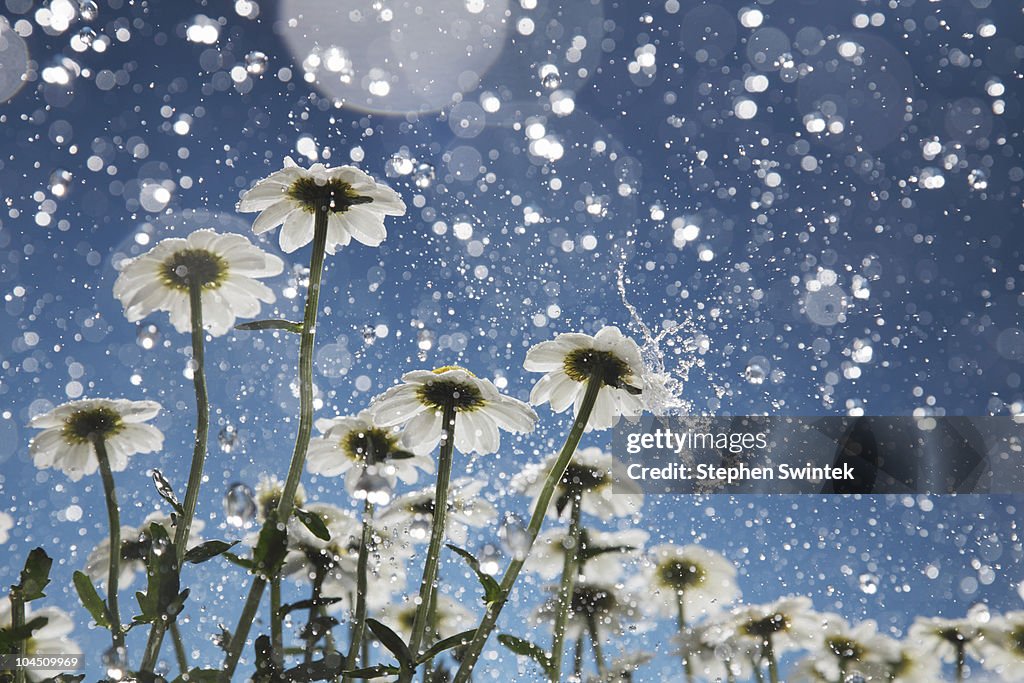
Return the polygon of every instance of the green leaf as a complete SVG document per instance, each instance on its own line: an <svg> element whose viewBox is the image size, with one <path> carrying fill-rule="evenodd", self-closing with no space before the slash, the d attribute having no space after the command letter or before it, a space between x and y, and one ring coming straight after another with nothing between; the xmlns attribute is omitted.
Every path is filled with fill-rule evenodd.
<svg viewBox="0 0 1024 683"><path fill-rule="evenodd" d="M529 657L539 664L545 672L550 677L553 671L553 664L547 653L540 647L526 640L507 634L502 634L498 636L498 641L509 650L518 655Z"/></svg>
<svg viewBox="0 0 1024 683"><path fill-rule="evenodd" d="M152 623L166 616L173 620L182 609L189 593L188 589L180 592L180 577L175 546L171 541L165 528L154 521L150 526L149 532L152 543L147 559L147 589L145 593L139 592L135 594L143 615L133 618L134 623Z"/></svg>
<svg viewBox="0 0 1024 683"><path fill-rule="evenodd" d="M467 551L452 544L445 545L464 559L473 571L484 590L484 602L488 604L499 601L501 594L501 588L497 581L491 576L482 571L480 567L479 562L474 556Z"/></svg>
<svg viewBox="0 0 1024 683"><path fill-rule="evenodd" d="M73 582L81 602L96 623L101 627L109 629L111 624L107 607L99 595L89 577L81 571L75 571L73 575Z"/></svg>
<svg viewBox="0 0 1024 683"><path fill-rule="evenodd" d="M50 582L49 575L52 564L52 560L40 546L32 550L27 557L24 567L20 575L20 583L11 589L17 590L21 599L27 603L45 597L43 590Z"/></svg>
<svg viewBox="0 0 1024 683"><path fill-rule="evenodd" d="M254 567L254 564L252 560L248 558L244 558L232 552L224 552L223 555L225 559L236 565L244 568L251 571Z"/></svg>
<svg viewBox="0 0 1024 683"><path fill-rule="evenodd" d="M472 640L476 632L476 629L470 629L441 640L435 643L417 660L417 664L422 664L432 659L443 652L464 645Z"/></svg>
<svg viewBox="0 0 1024 683"><path fill-rule="evenodd" d="M299 322L295 322L283 319L267 319L248 322L235 325L235 329L249 331L278 329L296 333L302 333L303 323Z"/></svg>
<svg viewBox="0 0 1024 683"><path fill-rule="evenodd" d="M17 629L10 627L0 629L0 652L5 652L14 649L17 644L32 637L34 632L44 627L50 620L46 617L40 616L32 619Z"/></svg>
<svg viewBox="0 0 1024 683"><path fill-rule="evenodd" d="M288 683L301 683L324 680L335 679L340 675L344 657L338 652L333 650L326 653L322 659L299 665L283 672L284 679Z"/></svg>
<svg viewBox="0 0 1024 683"><path fill-rule="evenodd" d="M255 667L256 671L253 677L254 683L285 683L285 679L281 670L274 658L272 645L269 636L263 635L256 638L254 645L256 654L255 659Z"/></svg>
<svg viewBox="0 0 1024 683"><path fill-rule="evenodd" d="M184 560L194 564L198 564L206 561L224 553L228 550L236 545L239 541L227 542L219 540L210 540L190 549L185 553Z"/></svg>
<svg viewBox="0 0 1024 683"><path fill-rule="evenodd" d="M397 675L401 673L401 668L391 665L378 665L374 666L341 672L347 678L355 678L359 679L366 678L375 678L384 676Z"/></svg>
<svg viewBox="0 0 1024 683"><path fill-rule="evenodd" d="M223 673L221 670L194 668L189 671L180 675L173 680L172 683L218 683Z"/></svg>
<svg viewBox="0 0 1024 683"><path fill-rule="evenodd" d="M318 515L314 513L298 507L294 508L295 515L311 533L319 539L325 541L330 541L331 537L330 533L322 518Z"/></svg>
<svg viewBox="0 0 1024 683"><path fill-rule="evenodd" d="M45 679L43 683L80 683L85 680L86 674L71 674L63 673L53 677Z"/></svg>
<svg viewBox="0 0 1024 683"><path fill-rule="evenodd" d="M154 468L152 474L153 481L156 489L161 498L167 502L178 515L184 515L184 510L176 496L172 485L163 473L158 469Z"/></svg>
<svg viewBox="0 0 1024 683"><path fill-rule="evenodd" d="M406 644L398 634L381 622L371 618L366 620L366 624L381 643L385 647L397 657L402 667L408 669L413 668L415 661L411 652Z"/></svg>
<svg viewBox="0 0 1024 683"><path fill-rule="evenodd" d="M276 513L270 513L260 532L256 546L253 551L252 569L268 576L274 576L282 565L287 553L287 535L283 527L278 524Z"/></svg>
<svg viewBox="0 0 1024 683"><path fill-rule="evenodd" d="M279 608L278 612L279 616L283 617L292 612L298 610L304 610L322 606L328 606L339 602L344 599L340 597L321 597L314 599L309 599L283 605Z"/></svg>
<svg viewBox="0 0 1024 683"><path fill-rule="evenodd" d="M624 545L620 546L605 546L591 547L581 543L578 552L577 560L580 564L604 554L616 552L621 553L635 552L639 548Z"/></svg>

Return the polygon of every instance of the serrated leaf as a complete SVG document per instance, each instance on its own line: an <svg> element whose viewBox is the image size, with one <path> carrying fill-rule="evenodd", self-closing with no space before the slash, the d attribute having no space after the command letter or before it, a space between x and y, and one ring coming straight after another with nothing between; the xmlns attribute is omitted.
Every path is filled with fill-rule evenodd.
<svg viewBox="0 0 1024 683"><path fill-rule="evenodd" d="M81 602L96 623L101 627L109 629L111 625L106 605L100 597L89 577L81 571L75 571L73 575L73 582Z"/></svg>
<svg viewBox="0 0 1024 683"><path fill-rule="evenodd" d="M236 545L240 541L227 542L219 540L210 540L188 550L183 559L189 563L198 564L206 561L224 553Z"/></svg>
<svg viewBox="0 0 1024 683"><path fill-rule="evenodd" d="M386 648L398 658L400 665L404 668L412 668L415 662L412 654L405 642L396 632L381 622L374 619L367 619L366 623L375 636L381 643Z"/></svg>
<svg viewBox="0 0 1024 683"><path fill-rule="evenodd" d="M293 512L295 515L310 532L319 539L325 541L331 541L331 536L329 530L321 517L315 513L296 507Z"/></svg>
<svg viewBox="0 0 1024 683"><path fill-rule="evenodd" d="M470 629L443 639L435 643L417 660L417 664L421 664L432 659L443 652L463 645L471 641L476 632L476 629Z"/></svg>
<svg viewBox="0 0 1024 683"><path fill-rule="evenodd" d="M452 544L446 544L447 547L464 559L476 575L479 582L484 590L484 602L488 604L498 601L501 595L501 589L499 584L493 577L486 573L480 568L479 561L469 552Z"/></svg>
<svg viewBox="0 0 1024 683"><path fill-rule="evenodd" d="M553 671L553 664L547 653L540 647L526 640L507 634L502 634L498 636L498 641L504 646L515 654L528 657L532 659L541 666L544 671L550 676Z"/></svg>
<svg viewBox="0 0 1024 683"><path fill-rule="evenodd" d="M283 319L268 319L248 322L235 325L235 329L247 331L266 330L279 329L294 333L301 333L303 325L301 322L296 322Z"/></svg>
<svg viewBox="0 0 1024 683"><path fill-rule="evenodd" d="M49 575L52 564L52 560L42 548L38 547L30 551L20 575L20 582L14 589L18 591L20 599L27 603L45 597L43 590L50 582Z"/></svg>
<svg viewBox="0 0 1024 683"><path fill-rule="evenodd" d="M167 502L178 515L184 514L184 510L176 496L172 485L163 473L158 469L154 468L152 472L152 476L156 490L163 500Z"/></svg>
<svg viewBox="0 0 1024 683"><path fill-rule="evenodd" d="M17 644L32 637L34 632L44 627L49 621L48 617L39 616L30 620L17 629L10 627L0 629L0 652L5 652L14 649Z"/></svg>
<svg viewBox="0 0 1024 683"><path fill-rule="evenodd" d="M396 675L401 674L401 668L391 665L375 665L375 666L345 671L341 673L347 678L355 678L359 679L368 678L375 678L383 676Z"/></svg>

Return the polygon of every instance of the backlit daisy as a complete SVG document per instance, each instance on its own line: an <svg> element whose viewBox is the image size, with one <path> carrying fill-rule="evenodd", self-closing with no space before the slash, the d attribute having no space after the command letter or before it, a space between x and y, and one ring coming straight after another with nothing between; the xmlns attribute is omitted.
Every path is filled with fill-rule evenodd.
<svg viewBox="0 0 1024 683"><path fill-rule="evenodd" d="M435 639L444 639L476 626L476 616L456 601L446 595L438 593L435 601L434 620L431 630L435 635ZM407 640L410 636L417 606L413 598L388 605L381 610L378 620L387 625Z"/></svg>
<svg viewBox="0 0 1024 683"><path fill-rule="evenodd" d="M745 643L734 637L732 625L725 619L712 619L687 629L674 637L674 641L680 645L680 653L686 657L687 664L698 680L716 681L737 680L748 680L753 673L751 657L755 655L749 643Z"/></svg>
<svg viewBox="0 0 1024 683"><path fill-rule="evenodd" d="M954 619L918 617L909 629L907 640L931 652L943 661L956 664L964 662L968 656L980 660L984 660L983 644L987 638L986 624L971 614L963 618Z"/></svg>
<svg viewBox="0 0 1024 683"><path fill-rule="evenodd" d="M980 644L981 660L985 668L998 674L1006 681L1024 681L1024 611L1013 611L992 619L988 626L984 628L986 637Z"/></svg>
<svg viewBox="0 0 1024 683"><path fill-rule="evenodd" d="M124 589L132 583L137 573L145 571L145 560L151 548L150 525L156 523L163 527L172 540L175 534L170 516L159 512L148 514L139 528L122 524L120 534L122 551L119 566L119 589ZM110 539L105 537L89 554L84 571L95 583L104 586L108 576L110 561ZM189 539L186 550L203 542L200 534L206 524L201 520L193 520L189 530Z"/></svg>
<svg viewBox="0 0 1024 683"><path fill-rule="evenodd" d="M266 520L270 512L276 508L283 492L284 484L276 476L263 474L260 478L255 488L255 499L258 518L261 522ZM294 502L295 507L302 507L305 502L306 496L304 487L300 483L296 491ZM258 536L258 532L253 535L254 539Z"/></svg>
<svg viewBox="0 0 1024 683"><path fill-rule="evenodd" d="M465 545L469 527L479 528L491 523L497 518L497 511L494 505L479 494L486 482L478 479L462 478L453 481L448 494L448 509L446 517L447 538L457 545ZM427 542L431 533L434 509L434 489L432 487L398 497L379 515L378 524L415 542Z"/></svg>
<svg viewBox="0 0 1024 683"><path fill-rule="evenodd" d="M579 571L585 577L594 577L606 581L616 580L623 572L625 564L640 553L649 536L646 531L635 529L613 532L585 529L581 530L580 547L577 557L580 565ZM553 579L561 574L566 550L564 543L567 536L567 528L563 527L545 531L537 538L524 566L525 570L534 572L547 579Z"/></svg>
<svg viewBox="0 0 1024 683"><path fill-rule="evenodd" d="M314 234L314 217L318 206L326 209L328 217L326 252L333 255L338 247L348 246L352 239L371 247L378 246L387 237L383 217L404 215L406 207L400 196L388 186L377 182L364 172L352 166L330 167L317 163L306 169L297 165L289 156L284 159L284 168L259 181L242 195L236 209L241 212L260 212L253 225L254 234L261 234L283 224L279 238L281 249L288 254L312 241Z"/></svg>
<svg viewBox="0 0 1024 683"><path fill-rule="evenodd" d="M374 400L369 409L376 424L382 427L405 425L401 441L405 447L418 452L429 452L437 446L442 436L442 417L445 405L451 402L455 409L454 446L462 453L488 454L496 452L500 446L499 430L515 433L527 433L533 431L537 418L536 413L524 403L501 394L490 380L478 378L467 370L457 367L444 367L431 371L413 371L402 376L403 384L391 388Z"/></svg>
<svg viewBox="0 0 1024 683"><path fill-rule="evenodd" d="M212 230L198 230L183 238L168 238L157 243L149 252L123 263L113 289L114 295L121 301L127 320L136 322L157 311L167 311L172 324L179 333L191 330L190 284L194 283L200 286L204 328L215 337L230 331L237 318L252 318L260 313L261 303L272 303L276 300L273 291L257 279L281 274L284 261L252 245L244 236L232 233L220 234Z"/></svg>
<svg viewBox="0 0 1024 683"><path fill-rule="evenodd" d="M802 649L810 649L819 638L830 617L817 614L809 598L802 596L787 596L768 604L745 606L732 611L732 622L734 637L760 651L762 656L769 656L769 652L776 656L785 652Z"/></svg>
<svg viewBox="0 0 1024 683"><path fill-rule="evenodd" d="M148 453L161 450L164 435L155 427L145 423L155 417L162 407L154 401L133 401L122 399L82 399L63 404L46 413L34 417L28 426L43 430L30 441L30 452L37 469L61 469L73 482L95 472L99 466L93 442L97 439L103 440L112 471L122 471L126 468L129 456L138 453Z"/></svg>
<svg viewBox="0 0 1024 683"><path fill-rule="evenodd" d="M623 335L617 327L609 326L601 329L595 336L579 333L560 334L553 340L539 343L528 351L523 365L527 371L547 373L535 384L529 400L534 406L547 402L555 412L562 412L572 405L575 415L579 414L589 377L601 378L602 386L587 424L587 430L606 429L615 425L620 416L638 416L644 409L644 402L641 396L644 386L644 368L639 348L633 340Z"/></svg>
<svg viewBox="0 0 1024 683"><path fill-rule="evenodd" d="M73 629L74 622L68 613L58 607L45 607L35 611L30 604L26 606L26 622L39 617L47 618L47 623L35 631L27 641L25 655L61 655L82 654L82 649L69 636ZM50 679L61 671L52 669L45 670L29 667L25 669L28 681L38 682ZM11 628L12 623L11 605L9 599L0 600L0 630Z"/></svg>
<svg viewBox="0 0 1024 683"><path fill-rule="evenodd" d="M614 584L588 580L575 583L565 634L567 640L575 640L592 628L596 631L596 637L603 638L614 633L621 633L624 627L637 621L640 616L640 611L634 596ZM558 586L552 586L553 595L534 612L533 621L538 625L549 625L554 621L558 606Z"/></svg>
<svg viewBox="0 0 1024 683"><path fill-rule="evenodd" d="M642 584L648 587L652 611L661 616L679 618L680 609L688 625L699 618L719 611L738 598L740 593L735 581L736 571L732 563L718 553L696 545L681 546L670 544L664 544L650 548L642 575Z"/></svg>
<svg viewBox="0 0 1024 683"><path fill-rule="evenodd" d="M625 466L597 446L578 450L570 462L557 487L548 510L548 514L564 514L573 497L579 497L582 512L607 520L613 517L625 517L639 512L643 502L642 488L627 475ZM558 453L549 456L543 461L528 466L512 479L511 486L513 490L536 499L543 487L547 476L558 458Z"/></svg>
<svg viewBox="0 0 1024 683"><path fill-rule="evenodd" d="M345 475L345 487L350 494L354 494L365 471L370 471L385 478L393 488L399 479L408 484L416 483L420 469L427 473L433 473L434 465L432 458L405 450L398 444L402 433L392 428L384 428L374 425L370 411L364 409L357 416L317 420L316 427L323 435L311 440L307 457L307 470L312 473L332 477Z"/></svg>
<svg viewBox="0 0 1024 683"><path fill-rule="evenodd" d="M843 680L855 672L870 681L889 681L890 664L899 660L899 648L897 642L879 634L875 621L866 620L851 627L845 620L837 615L821 615L828 620L823 626L817 646L808 659L809 663L804 665L809 675L817 674L827 681Z"/></svg>

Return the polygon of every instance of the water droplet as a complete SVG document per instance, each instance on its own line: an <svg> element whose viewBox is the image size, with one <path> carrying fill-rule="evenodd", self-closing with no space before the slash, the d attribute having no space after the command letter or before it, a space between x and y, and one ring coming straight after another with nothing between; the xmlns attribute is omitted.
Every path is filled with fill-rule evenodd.
<svg viewBox="0 0 1024 683"><path fill-rule="evenodd" d="M377 506L387 505L391 501L393 488L387 478L377 473L374 467L369 467L362 473L356 483L353 495L356 499L365 500Z"/></svg>
<svg viewBox="0 0 1024 683"><path fill-rule="evenodd" d="M377 337L376 332L374 327L370 326L364 326L362 333L364 344L368 346L373 345L376 341Z"/></svg>
<svg viewBox="0 0 1024 683"><path fill-rule="evenodd" d="M240 436L235 427L231 424L227 424L219 431L217 439L221 449L225 453L231 453L234 449L240 445Z"/></svg>
<svg viewBox="0 0 1024 683"><path fill-rule="evenodd" d="M512 513L506 515L498 534L503 547L507 553L519 560L525 559L530 545L527 529L521 517Z"/></svg>
<svg viewBox="0 0 1024 683"><path fill-rule="evenodd" d="M770 371L770 362L764 357L759 356L751 358L744 372L744 376L747 382L754 385L759 385L764 382Z"/></svg>
<svg viewBox="0 0 1024 683"><path fill-rule="evenodd" d="M855 672L848 673L843 680L843 683L866 683L867 680L864 675L859 672Z"/></svg>
<svg viewBox="0 0 1024 683"><path fill-rule="evenodd" d="M97 36L96 32L91 27L83 27L71 38L71 48L77 52L83 52L90 48L96 40Z"/></svg>
<svg viewBox="0 0 1024 683"><path fill-rule="evenodd" d="M147 324L139 327L137 331L137 344L144 349L149 350L155 348L161 338L159 328L154 324Z"/></svg>
<svg viewBox="0 0 1024 683"><path fill-rule="evenodd" d="M501 568L501 553L495 546L488 544L481 551L478 556L480 570L487 575L494 576L498 574Z"/></svg>
<svg viewBox="0 0 1024 683"><path fill-rule="evenodd" d="M558 88L561 84L561 79L559 69L554 64L543 64L539 69L539 73L542 85L545 89L552 90Z"/></svg>
<svg viewBox="0 0 1024 683"><path fill-rule="evenodd" d="M92 0L80 0L78 4L79 16L85 21L93 21L98 17L99 9L98 4Z"/></svg>
<svg viewBox="0 0 1024 683"><path fill-rule="evenodd" d="M415 162L405 150L393 154L387 163L385 169L387 177L396 177L410 175L415 169Z"/></svg>
<svg viewBox="0 0 1024 683"><path fill-rule="evenodd" d="M422 541L427 539L431 535L432 521L431 516L418 514L412 521L409 527L409 536L416 541Z"/></svg>
<svg viewBox="0 0 1024 683"><path fill-rule="evenodd" d="M110 680L119 681L124 678L127 665L127 656L125 646L111 646L102 654L102 663L106 671L106 675Z"/></svg>
<svg viewBox="0 0 1024 683"><path fill-rule="evenodd" d="M879 586L879 578L873 574L867 573L859 575L859 586L861 591L866 594L871 595L877 593Z"/></svg>
<svg viewBox="0 0 1024 683"><path fill-rule="evenodd" d="M435 171L433 166L425 162L418 165L412 175L412 178L417 188L421 189L425 189L431 186L435 178Z"/></svg>
<svg viewBox="0 0 1024 683"><path fill-rule="evenodd" d="M240 528L252 522L256 513L256 504L254 500L254 492L246 483L236 482L229 487L224 499L224 505L226 520L229 525Z"/></svg>
<svg viewBox="0 0 1024 683"><path fill-rule="evenodd" d="M252 75L261 75L266 72L268 62L268 58L266 54L260 51L251 51L245 55L245 68L247 72Z"/></svg>

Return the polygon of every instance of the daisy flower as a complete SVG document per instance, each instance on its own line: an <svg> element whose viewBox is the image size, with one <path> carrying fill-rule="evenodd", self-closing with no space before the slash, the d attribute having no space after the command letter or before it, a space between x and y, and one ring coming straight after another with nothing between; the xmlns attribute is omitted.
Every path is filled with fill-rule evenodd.
<svg viewBox="0 0 1024 683"><path fill-rule="evenodd" d="M154 512L147 516L140 527L122 525L120 535L122 541L118 585L119 589L125 588L133 582L137 573L146 571L145 560L151 546L150 529L151 523L157 523L167 531L170 538L174 538L174 528L170 516L159 512ZM104 586L108 577L110 562L110 538L105 538L89 553L84 571L95 583ZM200 534L206 524L200 520L195 520L190 527L187 549L197 546L203 541Z"/></svg>
<svg viewBox="0 0 1024 683"><path fill-rule="evenodd" d="M617 658L607 665L605 674L588 676L586 680L590 683L629 683L634 680L639 669L654 659L654 655L646 652L630 652Z"/></svg>
<svg viewBox="0 0 1024 683"><path fill-rule="evenodd" d="M736 571L732 563L720 554L697 545L680 546L672 544L663 544L651 548L641 576L642 584L649 590L651 610L660 616L679 618L682 611L687 623L692 623L697 617L706 616L718 611L738 598L740 593L735 581Z"/></svg>
<svg viewBox="0 0 1024 683"><path fill-rule="evenodd" d="M112 471L124 471L131 454L157 452L163 445L163 434L155 427L145 423L155 417L161 408L159 403L152 401L133 401L122 399L82 399L63 404L46 413L34 417L28 426L43 430L31 440L29 448L35 465L40 469L52 468L61 470L73 481L79 481L83 476L95 473L99 466L93 443L97 439L103 440Z"/></svg>
<svg viewBox="0 0 1024 683"><path fill-rule="evenodd" d="M870 681L888 681L891 664L899 660L899 647L895 641L877 633L877 624L872 620L866 620L851 627L845 620L837 615L821 615L827 621L822 628L817 649L811 655L804 666L809 676L818 675L827 681L844 680L855 671Z"/></svg>
<svg viewBox="0 0 1024 683"><path fill-rule="evenodd" d="M745 606L732 611L732 626L735 637L745 644L764 654L770 646L772 652L777 655L788 651L811 648L818 639L823 628L830 619L814 612L811 600L803 596L787 596L768 604Z"/></svg>
<svg viewBox="0 0 1024 683"><path fill-rule="evenodd" d="M279 275L283 269L283 261L251 244L244 236L232 233L222 234L206 229L193 232L185 238L168 238L157 243L149 252L123 263L113 289L114 296L122 302L126 318L131 322L136 322L157 311L167 311L172 324L179 333L191 331L190 283L200 286L204 328L213 336L220 336L230 331L237 317L250 318L259 314L262 303L272 303L276 300L273 291L257 279Z"/></svg>
<svg viewBox="0 0 1024 683"><path fill-rule="evenodd" d="M333 255L339 247L347 246L353 239L367 246L376 247L386 239L384 216L404 216L406 207L400 196L388 186L377 182L366 173L352 166L326 167L318 162L307 169L300 167L289 156L284 159L284 168L259 181L242 195L236 209L241 212L260 212L253 225L254 234L261 234L283 224L280 235L280 247L288 254L312 241L314 234L314 219L317 208L325 208L328 216L326 252Z"/></svg>
<svg viewBox="0 0 1024 683"><path fill-rule="evenodd" d="M276 476L263 474L256 485L255 497L258 519L265 522L272 510L276 509L285 485ZM304 488L300 483L296 491L294 502L295 507L303 507L306 497ZM258 531L252 537L258 538Z"/></svg>
<svg viewBox="0 0 1024 683"><path fill-rule="evenodd" d="M610 454L597 447L579 449L572 458L556 488L548 513L560 517L574 496L579 498L581 511L605 520L636 514L642 506L643 496L641 486L627 474L625 466ZM560 456L556 453L547 457L544 461L530 465L513 478L510 486L517 492L537 498L544 486L546 477Z"/></svg>
<svg viewBox="0 0 1024 683"><path fill-rule="evenodd" d="M941 665L931 652L926 651L915 645L906 643L897 643L898 647L894 657L888 664L888 678L884 679L890 683L918 683L922 681L941 681Z"/></svg>
<svg viewBox="0 0 1024 683"><path fill-rule="evenodd" d="M753 675L752 658L757 653L734 636L732 626L728 621L719 619L708 621L688 629L674 637L674 641L680 645L680 654L684 655L691 671L701 680L715 681L738 680L747 680Z"/></svg>
<svg viewBox="0 0 1024 683"><path fill-rule="evenodd" d="M430 630L438 640L455 635L476 626L477 617L458 602L446 595L438 593L436 598L433 623ZM379 621L388 625L406 641L411 634L417 606L416 600L411 598L384 607L380 612Z"/></svg>
<svg viewBox="0 0 1024 683"><path fill-rule="evenodd" d="M418 455L399 447L400 433L396 429L379 427L374 424L370 411L365 410L352 417L341 417L317 420L316 427L323 435L312 439L307 454L307 470L314 474L333 477L345 475L345 486L350 495L355 494L361 478L365 472L371 472L384 477L392 488L399 480L408 484L417 483L419 470L432 474L434 467L433 459L424 455Z"/></svg>
<svg viewBox="0 0 1024 683"><path fill-rule="evenodd" d="M412 371L402 376L403 384L391 388L374 400L369 409L375 423L381 427L405 425L401 440L404 447L417 452L431 452L442 438L442 417L446 403L452 402L456 414L454 428L454 447L464 454L472 453L487 454L496 452L500 446L499 429L514 433L527 433L533 431L537 418L536 413L524 403L501 394L490 380L478 378L466 369L449 366L430 371Z"/></svg>
<svg viewBox="0 0 1024 683"><path fill-rule="evenodd" d="M539 343L528 351L524 363L526 371L546 373L535 385L530 396L530 404L537 405L548 402L554 412L563 412L571 405L578 417L590 376L599 377L603 382L586 427L587 431L606 429L615 426L620 416L639 416L644 410L643 392L645 371L639 347L631 338L624 336L617 327L609 326L601 329L595 336L579 333L560 334L553 340Z"/></svg>
<svg viewBox="0 0 1024 683"><path fill-rule="evenodd" d="M481 528L497 520L496 507L479 494L486 482L478 479L462 478L453 481L448 496L448 509L446 517L446 533L448 538L457 545L465 545L468 535L468 527ZM377 523L387 529L393 529L396 534L404 534L415 543L428 541L431 533L434 509L434 488L430 487L397 497L379 516Z"/></svg>
<svg viewBox="0 0 1024 683"><path fill-rule="evenodd" d="M46 624L35 631L27 641L25 654L29 656L36 655L59 655L82 654L82 649L69 636L73 629L73 621L68 613L58 607L45 607L35 612L29 603L26 607L26 622L39 617L47 618ZM0 630L9 629L12 623L11 605L9 599L0 600ZM27 679L35 683L48 680L60 672L52 670L44 671L30 668L26 670Z"/></svg>
<svg viewBox="0 0 1024 683"><path fill-rule="evenodd" d="M918 617L908 631L908 640L933 654L945 662L955 663L962 662L968 655L980 661L984 659L983 643L987 640L987 631L984 627L986 623L969 614L966 618L954 619Z"/></svg>
<svg viewBox="0 0 1024 683"><path fill-rule="evenodd" d="M984 630L986 637L979 644L982 664L985 668L998 674L1006 681L1024 681L1024 611L1012 611L993 619Z"/></svg>
<svg viewBox="0 0 1024 683"><path fill-rule="evenodd" d="M14 518L9 514L4 512L0 512L0 545L5 544L9 539L9 532L14 526Z"/></svg>
<svg viewBox="0 0 1024 683"><path fill-rule="evenodd" d="M615 580L622 575L626 561L641 550L649 536L646 531L635 529L613 532L583 529L580 538L580 547L577 557L580 565L579 570L584 577L598 577L606 581ZM537 574L546 579L553 579L561 574L566 550L564 543L569 531L564 527L546 531L539 536L526 560L524 568Z"/></svg>
<svg viewBox="0 0 1024 683"><path fill-rule="evenodd" d="M574 587L565 634L566 640L574 640L587 633L589 628L594 628L598 638L603 639L605 635L621 632L625 625L635 622L641 615L636 601L631 594L614 584L592 581L578 581ZM553 595L533 613L533 622L539 626L546 626L553 623L558 612L558 586L552 586Z"/></svg>

